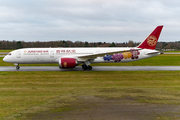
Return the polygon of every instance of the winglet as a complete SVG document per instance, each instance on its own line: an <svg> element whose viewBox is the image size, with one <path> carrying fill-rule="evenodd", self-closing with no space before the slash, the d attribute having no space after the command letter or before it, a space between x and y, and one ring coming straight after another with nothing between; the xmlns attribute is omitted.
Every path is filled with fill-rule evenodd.
<svg viewBox="0 0 180 120"><path fill-rule="evenodd" d="M158 40L162 29L164 27L162 26L157 26L151 34L141 43L140 44L140 45L136 47L138 48L146 49L150 49L154 50L156 46Z"/></svg>

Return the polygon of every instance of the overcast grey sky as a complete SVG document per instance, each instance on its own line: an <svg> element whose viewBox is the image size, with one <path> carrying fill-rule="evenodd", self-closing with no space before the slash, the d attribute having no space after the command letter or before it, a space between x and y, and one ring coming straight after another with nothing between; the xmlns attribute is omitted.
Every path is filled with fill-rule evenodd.
<svg viewBox="0 0 180 120"><path fill-rule="evenodd" d="M136 42L140 42L146 38L152 31L156 26L160 25L164 25L164 27L159 41L180 41L180 1L176 0L0 0L0 40L35 41L45 41L68 40L74 41L103 42L126 42L132 40Z"/></svg>

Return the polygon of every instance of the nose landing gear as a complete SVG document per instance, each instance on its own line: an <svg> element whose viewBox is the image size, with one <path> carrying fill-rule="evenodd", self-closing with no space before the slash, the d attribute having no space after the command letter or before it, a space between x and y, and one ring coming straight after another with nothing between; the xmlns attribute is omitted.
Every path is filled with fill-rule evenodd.
<svg viewBox="0 0 180 120"><path fill-rule="evenodd" d="M16 66L16 69L19 70L20 66Z"/></svg>
<svg viewBox="0 0 180 120"><path fill-rule="evenodd" d="M17 63L13 64L16 65L16 69L19 70L20 68L19 64Z"/></svg>

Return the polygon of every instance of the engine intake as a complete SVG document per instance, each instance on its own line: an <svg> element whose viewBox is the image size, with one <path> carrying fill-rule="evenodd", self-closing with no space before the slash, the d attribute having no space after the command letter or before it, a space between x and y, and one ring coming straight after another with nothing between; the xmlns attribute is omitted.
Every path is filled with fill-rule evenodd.
<svg viewBox="0 0 180 120"><path fill-rule="evenodd" d="M78 61L76 59L72 58L60 58L59 61L59 67L62 68L75 68L76 65L78 65Z"/></svg>

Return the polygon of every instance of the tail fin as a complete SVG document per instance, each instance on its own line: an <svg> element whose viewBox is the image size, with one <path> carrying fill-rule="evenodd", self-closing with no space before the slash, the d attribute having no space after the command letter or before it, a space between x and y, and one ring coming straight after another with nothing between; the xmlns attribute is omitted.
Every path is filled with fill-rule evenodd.
<svg viewBox="0 0 180 120"><path fill-rule="evenodd" d="M137 46L137 48L148 49L153 49L154 50L156 46L158 40L162 29L164 27L162 26L157 26L151 34L141 43L139 44L141 45Z"/></svg>

